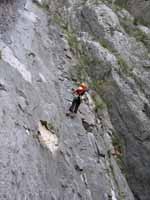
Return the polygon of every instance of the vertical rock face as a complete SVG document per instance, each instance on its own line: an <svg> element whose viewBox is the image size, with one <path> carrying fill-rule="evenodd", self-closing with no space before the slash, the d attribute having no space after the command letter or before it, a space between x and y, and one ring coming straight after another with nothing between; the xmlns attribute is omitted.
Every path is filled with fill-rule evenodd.
<svg viewBox="0 0 150 200"><path fill-rule="evenodd" d="M82 46L83 51L80 56L77 55L80 64L84 63L87 74L83 77L79 78L87 80L88 75L96 85L97 90L107 104L112 124L117 134L123 142L124 162L128 181L134 193L136 199L149 199L149 166L150 162L149 158L148 141L146 138L146 147L145 144L145 139L149 134L149 117L148 113L149 107L149 73L148 69L150 64L149 51L149 46L147 45L149 41L149 28L137 23L134 18L125 10L120 7L115 7L116 4L112 5L88 1L81 6L75 7L73 5L69 14L70 20L69 22L76 33L78 40ZM82 54L86 55L86 60L83 61ZM76 50L80 51L79 46Z"/></svg>
<svg viewBox="0 0 150 200"><path fill-rule="evenodd" d="M120 8L115 14L112 9L103 4L93 5L95 4L89 2L89 4L87 4L81 8L77 15L78 23L76 27L80 30L87 33L88 37L84 38L83 42L87 51L87 55L102 62L91 67L94 72L88 71L90 76L98 81L100 79L104 81L97 88L97 89L107 103L111 121L118 135L123 139L123 143L125 156L124 160L125 162L128 182L133 190L136 199L149 199L149 179L150 175L148 170L150 164L148 142L147 138L149 137L149 118L148 114L149 102L149 71L143 68L150 65L149 51L148 47L145 48L146 44L144 44L142 40L138 38L134 31L136 30L139 36L143 34L140 30L141 25L134 25L133 18L129 14ZM126 33L127 28L129 21L131 21L133 30ZM123 22L127 25L122 26L122 20L127 20ZM99 76L100 70L104 71ZM143 37L147 38L147 33ZM101 58L105 56L105 61ZM111 69L108 70L108 64ZM145 105L147 105L145 110Z"/></svg>
<svg viewBox="0 0 150 200"><path fill-rule="evenodd" d="M69 106L68 100L72 100L71 88L75 86L70 77L69 72L69 68L77 62L71 52L68 43L64 34L51 15L47 4L42 1L33 1L28 0L21 3L17 2L12 3L8 2L3 2L3 7L13 11L9 13L1 13L4 19L1 28L0 51L0 98L1 102L0 113L1 117L0 122L1 127L0 136L1 143L0 148L1 165L0 166L0 199L15 200L26 199L30 200L71 199L92 199L96 200L119 199L123 196L127 199L133 200L134 198L127 183L114 159L108 152L112 149L110 138L111 130L102 123L105 123L97 119L93 109L92 102L89 97L90 107L87 103L83 103L79 113L74 119L65 116ZM6 27L7 18L10 25ZM50 7L54 13L55 8ZM68 2L67 6L71 5Z"/></svg>
<svg viewBox="0 0 150 200"><path fill-rule="evenodd" d="M149 180L150 176L149 171L150 160L149 155L149 79L149 69L150 63L149 50L145 42L149 40L149 28L139 24L135 25L133 17L125 10L117 7L112 9L108 2L90 1L75 1L67 0L61 1L27 0L25 1L3 1L0 5L0 97L1 104L0 109L0 158L0 199L15 200L55 200L120 200L149 199ZM81 105L78 114L73 118L68 117L64 114L68 111L72 98L71 89L76 86L78 81L87 81L91 90ZM129 26L133 33L125 31Z"/></svg>

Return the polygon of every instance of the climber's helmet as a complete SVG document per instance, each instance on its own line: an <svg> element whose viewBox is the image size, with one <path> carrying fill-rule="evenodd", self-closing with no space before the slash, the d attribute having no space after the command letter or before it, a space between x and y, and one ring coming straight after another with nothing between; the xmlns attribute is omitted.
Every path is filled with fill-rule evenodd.
<svg viewBox="0 0 150 200"><path fill-rule="evenodd" d="M81 83L80 86L81 87L85 89L86 90L88 90L88 87L86 83Z"/></svg>

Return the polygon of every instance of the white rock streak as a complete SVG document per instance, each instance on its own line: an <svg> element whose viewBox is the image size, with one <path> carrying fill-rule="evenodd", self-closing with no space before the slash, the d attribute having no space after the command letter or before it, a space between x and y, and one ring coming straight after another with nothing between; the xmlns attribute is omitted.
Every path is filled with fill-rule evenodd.
<svg viewBox="0 0 150 200"><path fill-rule="evenodd" d="M55 152L58 148L58 140L57 136L47 129L40 123L39 124L39 133L40 133L39 137L40 143L44 146L45 146L54 154Z"/></svg>
<svg viewBox="0 0 150 200"><path fill-rule="evenodd" d="M32 81L32 77L30 72L26 69L25 65L20 62L13 54L12 50L8 47L2 42L0 42L0 46L2 59L6 62L11 66L15 68L17 71L18 69L18 71L27 82L31 83Z"/></svg>
<svg viewBox="0 0 150 200"><path fill-rule="evenodd" d="M19 11L19 12L22 16L30 21L32 21L34 24L36 22L38 18L37 17L34 13L26 11L21 11L23 10Z"/></svg>
<svg viewBox="0 0 150 200"><path fill-rule="evenodd" d="M41 73L39 73L39 75L42 81L46 83L47 82L43 74Z"/></svg>
<svg viewBox="0 0 150 200"><path fill-rule="evenodd" d="M117 200L114 190L111 190L112 196L112 200Z"/></svg>

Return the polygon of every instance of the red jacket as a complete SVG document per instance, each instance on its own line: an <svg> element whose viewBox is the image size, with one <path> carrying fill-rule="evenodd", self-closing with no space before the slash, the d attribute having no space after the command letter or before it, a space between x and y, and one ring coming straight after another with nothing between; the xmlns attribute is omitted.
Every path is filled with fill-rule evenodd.
<svg viewBox="0 0 150 200"><path fill-rule="evenodd" d="M80 86L73 92L76 94L80 96L84 95L84 94L87 90L87 89L81 86Z"/></svg>

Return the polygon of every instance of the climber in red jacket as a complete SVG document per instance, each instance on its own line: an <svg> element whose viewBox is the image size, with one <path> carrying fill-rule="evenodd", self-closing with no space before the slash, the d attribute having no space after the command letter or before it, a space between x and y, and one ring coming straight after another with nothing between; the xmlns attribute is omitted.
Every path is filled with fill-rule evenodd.
<svg viewBox="0 0 150 200"><path fill-rule="evenodd" d="M79 87L73 91L73 95L74 93L76 95L73 100L72 103L72 104L69 109L70 112L73 113L77 113L79 107L81 103L81 95L82 97L85 93L86 92L88 91L88 88L86 84L85 83L81 83Z"/></svg>

